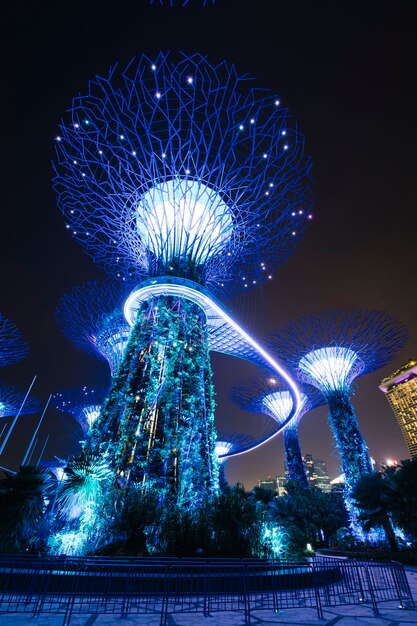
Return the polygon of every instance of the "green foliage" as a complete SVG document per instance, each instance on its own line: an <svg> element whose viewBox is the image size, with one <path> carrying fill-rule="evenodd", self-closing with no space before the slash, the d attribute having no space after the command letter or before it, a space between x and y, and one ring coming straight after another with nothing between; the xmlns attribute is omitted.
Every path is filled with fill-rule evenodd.
<svg viewBox="0 0 417 626"><path fill-rule="evenodd" d="M407 460L402 462L400 467L396 468L386 468L384 475L391 488L391 494L390 511L393 521L417 544L417 458L411 461Z"/></svg>
<svg viewBox="0 0 417 626"><path fill-rule="evenodd" d="M261 556L265 517L265 507L251 494L236 486L228 488L220 494L214 514L214 542L218 556L227 557L244 557Z"/></svg>
<svg viewBox="0 0 417 626"><path fill-rule="evenodd" d="M41 468L29 466L21 466L16 474L5 472L6 477L0 481L0 505L1 509L0 526L0 550L4 552L37 551L43 549L43 539L42 535L45 509L45 497L52 484L47 471Z"/></svg>
<svg viewBox="0 0 417 626"><path fill-rule="evenodd" d="M101 506L105 487L109 482L112 475L106 455L82 451L77 455L71 458L64 470L64 477L60 484L57 498L59 514L66 519L82 519L86 521L92 517L96 517Z"/></svg>
<svg viewBox="0 0 417 626"><path fill-rule="evenodd" d="M139 486L132 487L123 492L117 491L113 506L103 510L105 521L102 525L99 554L148 554L178 556L205 556L236 557L267 556L271 542L265 541L265 530L266 508L251 495L238 487L228 487L214 502L207 502L196 510L191 511L174 506L170 507L160 507L157 493L142 492ZM274 540L277 534L275 528L274 533Z"/></svg>
<svg viewBox="0 0 417 626"><path fill-rule="evenodd" d="M54 531L49 540L49 550L55 554L66 554L81 555L93 550L100 536L104 521L103 510L113 474L109 466L107 454L81 451L78 455L72 456L64 470L64 477L59 486L57 494L57 517Z"/></svg>
<svg viewBox="0 0 417 626"><path fill-rule="evenodd" d="M369 531L373 528L382 528L390 545L391 549L396 550L397 544L389 514L391 495L391 487L388 481L383 479L382 473L374 473L362 477L356 484L351 494L352 499L359 511L358 519L365 531Z"/></svg>
<svg viewBox="0 0 417 626"><path fill-rule="evenodd" d="M346 524L347 516L342 497L338 494L327 494L318 489L305 489L298 482L289 481L287 485L287 495L275 499L270 506L270 517L284 527L288 533L290 548L293 554L302 554L308 542L315 548L328 545L331 538L338 529Z"/></svg>
<svg viewBox="0 0 417 626"><path fill-rule="evenodd" d="M383 528L392 549L396 549L396 541L393 531L393 526L401 529L409 538L412 542L417 543L417 458L412 461L403 461L399 467L386 467L383 473L377 473L371 476L366 476L357 482L351 496L355 499L356 505L360 511L360 517L366 528L379 527Z"/></svg>

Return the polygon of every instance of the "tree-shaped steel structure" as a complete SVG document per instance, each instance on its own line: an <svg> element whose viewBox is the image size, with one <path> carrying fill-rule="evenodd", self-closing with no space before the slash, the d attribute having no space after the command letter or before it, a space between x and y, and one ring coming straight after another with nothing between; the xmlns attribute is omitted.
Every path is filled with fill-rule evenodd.
<svg viewBox="0 0 417 626"><path fill-rule="evenodd" d="M119 72L116 66L109 73L90 82L87 95L74 99L70 119L63 122L56 140L57 152L55 187L67 227L98 263L124 281L145 280L128 300L125 315L133 326L124 358L102 412L92 430L90 448L94 450L106 443L121 487L131 480L160 491L162 503L168 500L189 509L212 497L217 489L217 461L215 453L214 402L208 334L221 318L234 333L234 345L243 340L271 363L271 358L210 299L210 291L229 294L232 287L248 288L257 282L260 271L267 280L273 269L290 255L311 217L310 158L304 154L304 139L278 97L254 87L254 83L224 62L213 67L202 55L182 56L175 62L162 52L153 59L143 56ZM296 386L289 380L293 395L298 398ZM277 364L278 375L285 375Z"/></svg>
<svg viewBox="0 0 417 626"><path fill-rule="evenodd" d="M402 323L390 315L380 311L360 309L336 309L306 316L285 325L270 338L269 344L281 357L289 368L296 373L300 381L313 385L323 393L329 408L329 421L342 461L348 503L351 490L356 482L362 475L372 472L372 465L366 444L362 436L350 398L353 379L386 365L405 344L408 336L407 330Z"/></svg>
<svg viewBox="0 0 417 626"><path fill-rule="evenodd" d="M11 365L26 357L29 351L28 343L27 342L16 325L4 317L0 313L0 367Z"/></svg>
<svg viewBox="0 0 417 626"><path fill-rule="evenodd" d="M251 435L243 433L218 431L215 449L217 458L219 463L219 479L220 487L224 489L227 485L227 482L225 474L225 467L230 454L232 456L241 451L250 449L254 445L255 440Z"/></svg>
<svg viewBox="0 0 417 626"><path fill-rule="evenodd" d="M92 388L86 386L78 388L61 390L53 395L51 399L52 404L59 410L69 415L73 416L80 425L83 431L84 435L88 435L92 426L100 414L102 404L106 397L108 389L106 387L100 388Z"/></svg>
<svg viewBox="0 0 417 626"><path fill-rule="evenodd" d="M121 362L130 332L130 327L124 317L122 308L123 300L123 295L126 295L126 289L113 281L89 281L75 288L61 298L56 311L57 322L61 330L70 341L80 349L107 362L110 368L111 376L115 375Z"/></svg>
<svg viewBox="0 0 417 626"><path fill-rule="evenodd" d="M299 409L292 419L288 420L293 406L293 401L289 392L276 377L266 372L253 379L243 382L232 389L231 396L236 405L245 410L267 415L276 422L283 433L287 476L289 480L297 481L304 487L308 487L308 481L302 457L298 434L298 428L301 418L310 410L324 404L324 398L317 390L309 385L302 385L301 390L301 403Z"/></svg>
<svg viewBox="0 0 417 626"><path fill-rule="evenodd" d="M16 415L20 409L25 398L25 394L17 388L4 382L0 382L0 418L4 418ZM40 411L41 405L40 401L36 398L32 396L28 396L22 408L21 414L28 415L36 413Z"/></svg>

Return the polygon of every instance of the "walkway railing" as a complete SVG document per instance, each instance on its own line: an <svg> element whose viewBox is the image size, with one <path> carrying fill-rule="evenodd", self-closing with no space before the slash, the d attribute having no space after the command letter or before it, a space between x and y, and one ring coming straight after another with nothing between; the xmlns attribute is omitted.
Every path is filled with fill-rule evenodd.
<svg viewBox="0 0 417 626"><path fill-rule="evenodd" d="M414 608L414 603L403 567L396 563L361 562L342 559L315 559L307 563L286 563L253 559L206 559L74 557L39 558L27 555L0 555L0 613L26 613L36 616L48 614L62 614L62 626L68 626L73 615L81 614L150 615L159 615L161 625L166 624L168 615L178 613L200 613L206 616L219 611L243 612L246 623L250 623L252 612L306 607L315 609L319 618L323 618L323 609L342 605L367 604L378 616L378 603L395 600L401 608Z"/></svg>

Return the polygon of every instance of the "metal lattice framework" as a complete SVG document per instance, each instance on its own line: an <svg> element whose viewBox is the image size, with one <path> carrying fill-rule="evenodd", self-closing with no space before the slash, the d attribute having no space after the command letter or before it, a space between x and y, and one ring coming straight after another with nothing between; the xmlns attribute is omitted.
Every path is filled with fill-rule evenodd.
<svg viewBox="0 0 417 626"><path fill-rule="evenodd" d="M301 389L301 400L298 411L291 419L291 414L293 407L293 400L288 390L275 378L266 372L248 382L241 383L232 390L232 400L242 409L268 415L278 424L277 432L283 432L284 439L286 466L289 480L296 480L305 487L309 486L302 458L298 434L298 425L302 417L310 410L324 404L324 397L313 387L305 385Z"/></svg>
<svg viewBox="0 0 417 626"><path fill-rule="evenodd" d="M53 395L51 401L55 408L65 413L74 417L80 425L85 435L89 433L92 425L97 418L100 412L102 404L105 400L108 388L90 388L85 386L80 388L62 390Z"/></svg>
<svg viewBox="0 0 417 626"><path fill-rule="evenodd" d="M239 408L251 412L268 415L277 423L278 428L274 431L274 435L293 427L297 428L302 417L309 411L324 404L323 395L310 385L304 385L300 387L300 403L296 414L292 417L293 400L289 390L271 373L266 372L253 379L242 382L234 387L231 392L231 399Z"/></svg>
<svg viewBox="0 0 417 626"><path fill-rule="evenodd" d="M407 341L408 333L404 325L394 317L384 312L362 309L337 309L304 316L284 326L269 339L269 344L289 369L297 374L300 380L316 386L327 396L335 390L348 390L354 378L380 368L390 362Z"/></svg>
<svg viewBox="0 0 417 626"><path fill-rule="evenodd" d="M219 462L220 463L225 463L230 455L232 456L241 451L250 449L255 442L255 440L250 434L231 432L223 432L221 431L217 433L216 452Z"/></svg>
<svg viewBox="0 0 417 626"><path fill-rule="evenodd" d="M256 88L247 76L239 76L234 66L223 62L213 67L202 55L181 55L178 62L171 61L168 54L160 54L152 59L144 56L132 61L123 71L114 66L106 77L98 77L89 83L88 93L73 100L70 119L63 121L56 140L57 152L55 186L67 227L98 263L122 280L139 279L150 276L177 275L195 279L222 293L226 284L233 283L245 288L254 284L260 267L265 277L292 253L311 215L310 158L304 154L304 139L287 110L274 95Z"/></svg>
<svg viewBox="0 0 417 626"><path fill-rule="evenodd" d="M0 418L10 417L16 415L20 408L24 400L26 394L15 387L4 382L0 382ZM36 413L41 409L41 404L39 400L32 396L28 396L22 409L22 414L27 415Z"/></svg>
<svg viewBox="0 0 417 626"><path fill-rule="evenodd" d="M112 376L116 373L122 359L130 332L130 327L124 318L122 308L123 296L126 291L119 284L109 281L90 281L74 288L71 293L63 296L57 306L56 316L59 327L66 337L75 345L82 350L108 362Z"/></svg>
<svg viewBox="0 0 417 626"><path fill-rule="evenodd" d="M11 365L21 360L26 357L29 351L28 343L27 342L20 331L15 324L5 318L0 313L0 367Z"/></svg>

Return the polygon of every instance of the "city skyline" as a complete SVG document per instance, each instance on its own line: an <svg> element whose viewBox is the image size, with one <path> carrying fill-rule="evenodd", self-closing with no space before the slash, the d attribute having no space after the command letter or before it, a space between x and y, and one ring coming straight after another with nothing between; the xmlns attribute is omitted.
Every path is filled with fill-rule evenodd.
<svg viewBox="0 0 417 626"><path fill-rule="evenodd" d="M38 374L34 393L44 401L58 388L103 384L107 367L68 345L54 323L54 310L60 297L84 281L105 277L66 234L51 188L52 141L62 112L74 93L83 89L89 77L118 59L127 63L132 56L156 49L149 25L155 24L166 49L175 49L179 34L190 51L200 51L216 58L224 57L278 93L297 118L314 162L316 207L314 221L299 249L268 285L227 304L259 339L288 319L327 307L352 305L383 309L401 319L410 330L410 341L395 362L359 380L353 400L360 425L373 458L407 458L407 448L388 404L377 384L417 352L417 323L408 291L412 264L414 210L412 97L409 82L410 61L407 16L399 17L381 6L376 16L370 9L361 12L360 21L354 10L346 16L342 9L308 7L296 18L300 27L275 35L274 25L264 25L269 3L227 2L192 8L188 13L152 6L141 6L119 33L104 10L100 16L84 6L81 27L74 16L64 16L56 9L30 9L24 14L9 8L12 37L2 39L10 58L5 77L11 107L5 111L3 174L6 181L2 227L7 236L1 251L4 280L0 311L17 325L31 344L29 359L3 370L3 380L24 387ZM212 355L218 405L216 418L219 429L258 434L253 415L236 410L228 401L229 388L252 373L250 366L223 356ZM282 437L278 437L259 450L228 462L227 477L251 487L259 477L271 473L274 463L283 463ZM324 407L304 417L300 426L301 447L326 460L332 478L336 476L339 460L332 447ZM73 451L79 436L74 421L64 421L50 409L41 430L50 433L46 459ZM28 443L37 418L30 417L16 429L16 438ZM15 462L24 455L7 447L4 461ZM294 24L294 9L283 8L283 23ZM208 31L189 28L203 17ZM179 28L175 35L169 32L173 19ZM71 46L75 31L82 46ZM216 27L223 37L209 38ZM251 25L263 24L261 36ZM394 114L400 102L401 116Z"/></svg>

